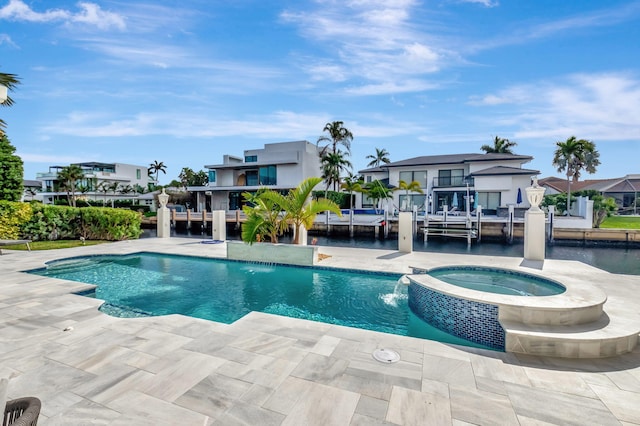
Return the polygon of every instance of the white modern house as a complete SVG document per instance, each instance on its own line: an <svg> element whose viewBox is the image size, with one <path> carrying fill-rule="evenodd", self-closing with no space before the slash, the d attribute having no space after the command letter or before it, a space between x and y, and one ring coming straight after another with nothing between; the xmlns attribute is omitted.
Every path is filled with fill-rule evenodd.
<svg viewBox="0 0 640 426"><path fill-rule="evenodd" d="M284 192L296 187L307 178L321 175L319 151L316 145L307 141L292 141L266 144L260 149L253 149L245 150L243 157L224 155L222 164L208 165L203 166L208 170L208 182L207 186L187 187L189 191L196 194L196 203L199 211L208 210L241 210L244 200L242 193L249 192L254 192L263 187Z"/></svg>
<svg viewBox="0 0 640 426"><path fill-rule="evenodd" d="M379 181L391 188L398 187L401 180L407 182L418 181L423 194L401 190L393 191L393 199L389 201L393 210L412 210L414 206L420 211L435 214L446 206L448 210L454 209L463 212L467 209L466 197L469 196L469 209L473 210L479 204L487 214L498 214L511 205L524 209L530 207L523 190L531 184L531 177L540 174L538 170L524 169L523 165L531 161L534 157L522 155L493 153L482 154L480 153L425 156L416 157L359 171L367 183ZM372 200L365 196L359 196L356 205L362 208L374 208Z"/></svg>
<svg viewBox="0 0 640 426"><path fill-rule="evenodd" d="M78 198L90 200L98 200L108 202L115 199L132 199L138 196L134 189L138 186L147 189L150 183L156 183L148 174L147 166L116 163L84 162L86 163L72 163L83 169L84 177L78 184L83 191L77 191ZM41 182L41 191L38 197L46 204L53 204L56 197L68 195L60 185L58 174L65 166L50 166L48 172L37 173L36 180Z"/></svg>

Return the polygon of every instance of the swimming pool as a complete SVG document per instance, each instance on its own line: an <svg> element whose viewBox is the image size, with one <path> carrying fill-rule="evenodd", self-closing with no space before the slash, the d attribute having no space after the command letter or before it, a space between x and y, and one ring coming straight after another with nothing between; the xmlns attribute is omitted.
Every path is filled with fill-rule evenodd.
<svg viewBox="0 0 640 426"><path fill-rule="evenodd" d="M450 343L479 347L486 347L446 333L428 324L411 312L407 300L407 286L398 282L402 275L312 267L297 267L281 265L269 265L207 258L151 253L137 253L123 256L117 255L96 256L68 259L48 263L47 268L28 271L35 274L97 285L94 296L107 302L100 308L106 313L117 316L135 316L179 314L230 324L251 311L256 311L395 334L424 338Z"/></svg>

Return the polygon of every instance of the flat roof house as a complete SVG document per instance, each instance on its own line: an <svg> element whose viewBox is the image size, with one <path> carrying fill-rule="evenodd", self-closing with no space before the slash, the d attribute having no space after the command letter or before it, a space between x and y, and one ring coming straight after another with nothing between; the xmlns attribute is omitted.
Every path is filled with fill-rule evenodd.
<svg viewBox="0 0 640 426"><path fill-rule="evenodd" d="M187 187L189 191L197 195L197 204L200 211L204 210L207 204L214 210L237 210L243 207L243 192L253 192L263 187L275 190L285 191L297 187L305 178L320 176L320 163L318 146L307 141L293 141L265 144L263 149L253 149L245 150L243 158L224 154L222 164L208 165L203 166L208 170L209 183L205 186Z"/></svg>
<svg viewBox="0 0 640 426"><path fill-rule="evenodd" d="M77 196L85 199L105 201L120 199L134 198L138 195L134 190L137 185L147 190L149 183L154 183L153 179L148 176L148 170L146 166L117 163L84 162L72 164L78 166L83 170L84 178L79 184L85 191L77 191ZM60 182L57 175L65 166L50 166L48 172L37 173L36 178L42 184L42 191L39 196L45 204L52 204L57 196L67 196L66 191L60 187ZM110 185L112 189L106 189Z"/></svg>
<svg viewBox="0 0 640 426"><path fill-rule="evenodd" d="M446 205L448 209L455 207L460 211L466 211L466 195L470 195L470 210L474 205L481 205L484 211L490 214L497 214L499 209L512 204L519 207L530 207L523 190L530 185L531 177L539 174L539 170L523 169L523 165L531 161L533 157L524 155L491 153L484 154L474 153L462 154L422 156L394 162L378 167L359 171L364 177L365 183L379 180L392 187L398 187L400 179L406 182L418 181L424 194L415 192L395 191L391 202L395 210L412 210L415 205L418 210L432 214L442 210ZM365 196L361 198L361 208L374 207L372 201Z"/></svg>

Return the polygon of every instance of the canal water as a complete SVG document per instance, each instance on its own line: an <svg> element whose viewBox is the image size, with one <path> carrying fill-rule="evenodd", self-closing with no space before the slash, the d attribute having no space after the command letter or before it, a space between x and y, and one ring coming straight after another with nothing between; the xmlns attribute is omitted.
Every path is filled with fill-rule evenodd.
<svg viewBox="0 0 640 426"><path fill-rule="evenodd" d="M609 272L620 274L640 275L640 248L621 244L561 242L557 241L552 245L546 245L546 258L551 259L579 261ZM524 253L523 241L516 241L512 244L484 240L480 243L474 243L469 247L464 239L431 239L425 244L420 237L415 239L413 246L414 251L460 254L470 254L515 257L523 257ZM352 238L342 235L319 235L309 235L309 243L314 237L318 246L332 246L394 250L398 249L397 237L391 236L387 239L378 239L366 236L359 236ZM208 235L204 233L172 229L172 236L196 238L204 240L211 238L210 230ZM142 238L149 237L155 237L155 229L145 229ZM239 232L228 232L227 239L232 240L240 240ZM284 236L280 242L290 242L290 237Z"/></svg>

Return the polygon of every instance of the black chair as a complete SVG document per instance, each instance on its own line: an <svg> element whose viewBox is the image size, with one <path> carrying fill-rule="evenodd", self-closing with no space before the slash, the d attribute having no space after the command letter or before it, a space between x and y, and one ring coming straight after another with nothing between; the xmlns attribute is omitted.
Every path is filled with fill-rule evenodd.
<svg viewBox="0 0 640 426"><path fill-rule="evenodd" d="M16 399L7 402L5 408L2 426L36 426L41 407L41 402L38 398L32 397L24 397Z"/></svg>

